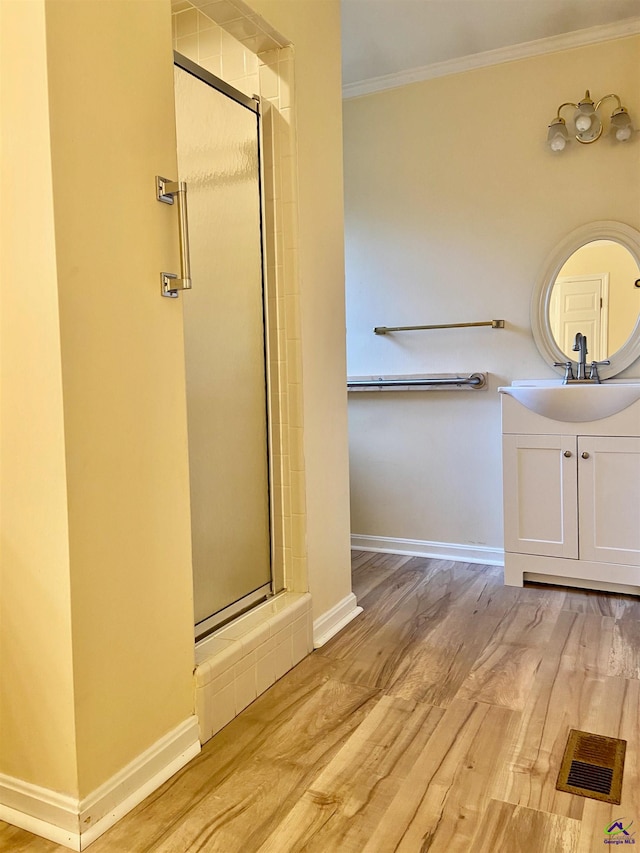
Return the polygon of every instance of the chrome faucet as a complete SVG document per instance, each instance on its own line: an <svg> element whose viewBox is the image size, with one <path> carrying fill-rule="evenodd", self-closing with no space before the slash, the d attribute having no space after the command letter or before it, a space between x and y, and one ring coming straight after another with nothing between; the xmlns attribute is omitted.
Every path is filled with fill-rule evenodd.
<svg viewBox="0 0 640 853"><path fill-rule="evenodd" d="M575 341L572 350L580 353L577 362L576 380L586 380L586 357L588 352L587 347L587 337L580 332L578 332L575 337Z"/></svg>
<svg viewBox="0 0 640 853"><path fill-rule="evenodd" d="M602 365L610 365L610 360L593 361L590 365L587 365L586 358L588 353L586 336L580 332L575 335L575 340L572 350L580 353L576 362L576 376L573 375L573 364L571 361L561 362L554 362L554 366L565 368L565 374L563 380L563 384L568 384L576 382L589 382L601 384L601 380L598 371L598 367ZM587 367L589 367L589 374L587 377Z"/></svg>

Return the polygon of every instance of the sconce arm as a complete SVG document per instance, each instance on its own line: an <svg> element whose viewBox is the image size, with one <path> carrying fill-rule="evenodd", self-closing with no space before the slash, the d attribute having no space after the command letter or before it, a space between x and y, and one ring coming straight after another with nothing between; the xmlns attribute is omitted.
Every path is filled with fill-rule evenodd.
<svg viewBox="0 0 640 853"><path fill-rule="evenodd" d="M557 118L561 118L561 110L566 107L571 107L575 109L573 110L578 110L578 105L576 103L570 102L565 102L558 107L557 112Z"/></svg>
<svg viewBox="0 0 640 853"><path fill-rule="evenodd" d="M622 106L620 98L615 93L611 93L604 96L599 100L595 106L595 111L597 112L604 101L610 98L614 98L617 102L618 109L620 109Z"/></svg>

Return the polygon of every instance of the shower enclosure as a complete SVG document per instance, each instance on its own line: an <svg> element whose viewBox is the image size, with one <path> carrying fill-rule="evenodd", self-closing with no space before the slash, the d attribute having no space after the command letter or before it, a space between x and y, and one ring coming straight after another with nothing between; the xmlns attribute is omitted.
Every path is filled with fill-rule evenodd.
<svg viewBox="0 0 640 853"><path fill-rule="evenodd" d="M188 185L189 235L193 288L183 298L191 504L195 626L196 640L206 635L218 626L272 593L267 386L261 204L259 104L181 56L175 55L176 118L179 179Z"/></svg>

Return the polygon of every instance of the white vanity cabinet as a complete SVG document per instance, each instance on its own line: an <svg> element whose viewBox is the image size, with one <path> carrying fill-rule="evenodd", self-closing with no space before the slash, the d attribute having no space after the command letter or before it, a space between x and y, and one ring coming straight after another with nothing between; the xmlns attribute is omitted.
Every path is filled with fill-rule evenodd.
<svg viewBox="0 0 640 853"><path fill-rule="evenodd" d="M588 422L560 422L529 411L510 397L503 396L503 463L505 550L505 583L521 586L525 579L563 583L594 588L640 592L640 401L610 417Z"/></svg>
<svg viewBox="0 0 640 853"><path fill-rule="evenodd" d="M576 440L573 436L550 435L515 435L503 435L503 476L505 551L510 552L577 559L578 555L578 525Z"/></svg>
<svg viewBox="0 0 640 853"><path fill-rule="evenodd" d="M580 560L614 563L636 567L640 566L640 437L579 436L577 448L578 473L579 555Z"/></svg>

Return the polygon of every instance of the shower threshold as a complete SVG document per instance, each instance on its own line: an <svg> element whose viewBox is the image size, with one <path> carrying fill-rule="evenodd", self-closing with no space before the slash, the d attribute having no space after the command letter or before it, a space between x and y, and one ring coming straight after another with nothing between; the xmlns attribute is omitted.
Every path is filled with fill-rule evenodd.
<svg viewBox="0 0 640 853"><path fill-rule="evenodd" d="M209 635L195 645L195 675L196 711L199 722L201 743L206 742L280 678L301 661L313 650L311 594L284 592L273 596Z"/></svg>
<svg viewBox="0 0 640 853"><path fill-rule="evenodd" d="M274 596L270 581L257 589L251 592L196 624L194 630L196 643L200 642L222 627L243 615Z"/></svg>

